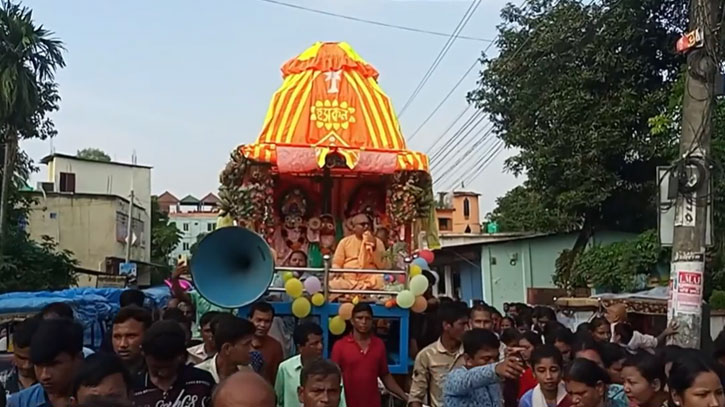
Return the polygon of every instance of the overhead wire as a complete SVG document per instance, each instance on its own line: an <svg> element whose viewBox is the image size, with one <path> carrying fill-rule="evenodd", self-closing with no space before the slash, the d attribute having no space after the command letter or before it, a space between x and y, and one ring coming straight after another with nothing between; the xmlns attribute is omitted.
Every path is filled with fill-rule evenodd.
<svg viewBox="0 0 725 407"><path fill-rule="evenodd" d="M467 104L467 105L441 134L440 137L437 137L432 145L426 148L425 152L430 156L430 152L437 146L440 141L445 140L445 136L465 114L471 108L472 104Z"/></svg>
<svg viewBox="0 0 725 407"><path fill-rule="evenodd" d="M468 69L464 73L434 109L418 127L408 139L410 142L420 131L432 118L445 103L470 73L480 62L479 58L476 58ZM498 33L491 41L489 44L481 53L485 55L499 37ZM529 0L524 0L519 7L524 6ZM442 134L444 135L451 129L449 128ZM471 107L469 103L466 110Z"/></svg>
<svg viewBox="0 0 725 407"><path fill-rule="evenodd" d="M489 140L494 129L493 123L489 122L487 128L485 124L481 129L480 128L472 138L477 140L471 146L464 151L462 155L458 156L458 158L454 160L455 156L449 160L449 164L441 177L436 178L436 182L440 184L449 178L460 172L460 170L465 168L463 161L475 152L480 154L487 142ZM467 172L464 170L463 175ZM484 156L487 153L483 153Z"/></svg>
<svg viewBox="0 0 725 407"><path fill-rule="evenodd" d="M474 119L475 119L482 114L478 111L474 111L458 129L454 133L449 139L447 139L443 146L435 151L431 155L431 152L434 148L438 141L443 140L443 137L439 137L435 144L428 149L426 151L430 158L431 163L437 161L439 157L447 151L451 144L457 140L460 135L471 125ZM466 113L465 109L462 113Z"/></svg>
<svg viewBox="0 0 725 407"><path fill-rule="evenodd" d="M475 67L478 63L478 60L475 60L473 64L472 64L455 84L449 91L446 95L434 109L426 118L416 129L408 138L408 142L412 141L420 131L437 112L445 103L468 75Z"/></svg>
<svg viewBox="0 0 725 407"><path fill-rule="evenodd" d="M434 154L434 156L431 160L432 166L435 167L438 163L445 162L450 156L451 152L461 144L486 118L482 111L477 111L469 119L467 127L463 127L457 131L451 139L451 144L456 143L451 147L445 147L441 149L439 154Z"/></svg>
<svg viewBox="0 0 725 407"><path fill-rule="evenodd" d="M477 176L478 176L503 149L504 145L503 141L500 142L491 147L491 149L483 155L493 152L487 156L488 158L480 162L473 162L471 166L470 165L468 170L463 173L471 172L472 176L468 176L465 181L473 180ZM511 60L520 53L533 37L535 32L535 29L522 43L507 60ZM445 169L444 174L450 173L452 170L456 169L456 164L452 164ZM457 156L460 152L465 150L466 146L462 146L456 154ZM589 7L595 2L592 0L584 7ZM464 156L470 155L470 149L464 152ZM480 140L488 136L488 132L482 136ZM554 7L558 6L562 2L560 0ZM545 30L552 26L544 27ZM493 130L493 125L489 131L489 132ZM519 70L523 68L523 66L519 68Z"/></svg>
<svg viewBox="0 0 725 407"><path fill-rule="evenodd" d="M495 146L492 151L490 155L482 160L473 170L473 174L466 179L466 181L472 180L477 178L493 161L500 153L503 149L506 144L502 141L497 139Z"/></svg>
<svg viewBox="0 0 725 407"><path fill-rule="evenodd" d="M459 129L442 148L443 150L447 150L443 156L444 158L449 156L450 152L458 148L471 132L467 132L463 138L459 137L463 134ZM479 59L477 58L472 65L453 87L449 93L452 93L459 85L472 69L479 63ZM423 124L430 120L440 107L447 99L449 95L447 95L444 99L425 120ZM500 36L497 34L492 43L485 48L482 53L485 55L498 38ZM444 160L436 160L435 156L431 158L431 166L435 168L438 164ZM448 131L448 129L435 141L434 146L442 139ZM530 0L525 0L518 6L521 8L525 7ZM483 115L482 109L473 114ZM479 120L474 128L478 126L483 120ZM519 48L523 47L527 41L525 41ZM481 132L477 132L473 137L475 137ZM465 110L471 107L470 103ZM455 145L451 142L455 140ZM420 125L419 129L423 127ZM491 130L489 127L489 134Z"/></svg>
<svg viewBox="0 0 725 407"><path fill-rule="evenodd" d="M259 1L308 12L342 19L384 27L394 29L442 37L450 37L449 33L440 32L413 27L394 24L351 16L327 11L308 7L277 0L257 0ZM465 40L483 42L491 42L494 40L476 37L460 35L456 38Z"/></svg>
<svg viewBox="0 0 725 407"><path fill-rule="evenodd" d="M398 113L398 117L400 118L420 93L426 84L451 48L461 32L475 12L478 7L481 3L481 0L473 0L456 27L451 34L449 38L441 49L436 57L414 90L408 98Z"/></svg>

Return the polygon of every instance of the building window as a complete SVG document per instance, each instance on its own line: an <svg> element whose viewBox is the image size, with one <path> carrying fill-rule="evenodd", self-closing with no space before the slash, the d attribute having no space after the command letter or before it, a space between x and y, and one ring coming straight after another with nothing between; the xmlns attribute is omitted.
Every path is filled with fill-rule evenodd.
<svg viewBox="0 0 725 407"><path fill-rule="evenodd" d="M189 223L183 223L183 231L188 232L189 230Z"/></svg>
<svg viewBox="0 0 725 407"><path fill-rule="evenodd" d="M470 203L468 198L465 198L463 204L463 211L464 217L465 219L469 219L470 215Z"/></svg>
<svg viewBox="0 0 725 407"><path fill-rule="evenodd" d="M182 247L182 248L184 251L188 251L189 249L189 243L187 242L183 242Z"/></svg>
<svg viewBox="0 0 725 407"><path fill-rule="evenodd" d="M214 231L216 227L215 223L208 223L207 226L207 232L209 232Z"/></svg>
<svg viewBox="0 0 725 407"><path fill-rule="evenodd" d="M68 173L60 172L60 183L59 187L61 192L67 192L74 193L76 189L75 174L73 173Z"/></svg>
<svg viewBox="0 0 725 407"><path fill-rule="evenodd" d="M451 219L447 218L439 218L438 220L439 226L439 230L442 231L448 231L452 230L452 225Z"/></svg>

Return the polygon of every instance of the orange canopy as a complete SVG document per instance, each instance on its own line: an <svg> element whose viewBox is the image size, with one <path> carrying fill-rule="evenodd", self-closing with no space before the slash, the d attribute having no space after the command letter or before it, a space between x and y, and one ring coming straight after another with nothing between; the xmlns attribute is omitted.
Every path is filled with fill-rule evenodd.
<svg viewBox="0 0 725 407"><path fill-rule="evenodd" d="M286 63L282 67L284 82L272 98L261 133L255 143L243 146L241 151L248 159L275 164L280 172L304 172L316 170L324 166L327 155L331 153L341 154L349 168L358 171L378 173L390 173L400 170L411 170L429 171L428 157L424 154L408 150L390 100L377 83L378 71L366 62L346 43L318 43Z"/></svg>

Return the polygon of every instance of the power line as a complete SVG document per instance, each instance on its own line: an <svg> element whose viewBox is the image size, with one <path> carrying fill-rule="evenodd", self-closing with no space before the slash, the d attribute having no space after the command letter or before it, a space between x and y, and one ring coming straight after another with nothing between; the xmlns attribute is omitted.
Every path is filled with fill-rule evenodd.
<svg viewBox="0 0 725 407"><path fill-rule="evenodd" d="M440 150L443 151L437 158L432 160L432 165L436 166L441 163L445 162L445 161L449 156L451 152L464 142L473 131L486 119L485 115L481 112L480 114L475 114L471 117L471 121L476 120L477 121L471 125L473 126L469 128L463 133L464 129L462 128L460 132L457 135L456 140L457 138L456 144L452 147L448 149L444 149Z"/></svg>
<svg viewBox="0 0 725 407"><path fill-rule="evenodd" d="M441 148L436 151L430 156L430 160L431 164L437 162L440 157L444 155L449 151L449 147L455 142L463 135L465 130L473 123L473 121L482 115L481 111L474 111L469 117L461 126L444 144ZM444 138L440 137L439 140Z"/></svg>
<svg viewBox="0 0 725 407"><path fill-rule="evenodd" d="M439 104L416 130L413 136L429 121L446 101L453 92L460 84L470 72L476 66L479 61L478 57L444 98ZM449 152L455 149L465 140L467 135L471 133L470 131L445 154L447 157ZM485 55L499 37L498 33L491 43L483 50L482 54ZM441 140L450 129L450 126L434 144L434 146L438 144L439 140ZM530 0L523 0L519 7L525 7ZM449 148L453 144L447 141L443 148L444 150ZM457 132L451 139L451 142L456 135L460 136L461 132ZM435 161L436 157L432 157L431 162ZM481 120L473 127L475 128L482 120ZM467 110L471 107L470 103L466 109ZM478 112L482 114L482 110ZM453 122L457 122L458 118ZM492 128L492 124L489 132ZM458 154L457 152L454 156ZM439 153L440 151L435 154Z"/></svg>
<svg viewBox="0 0 725 407"><path fill-rule="evenodd" d="M449 37L451 34L412 27L404 26L350 16L307 7L276 0L258 0L260 1L281 6L327 16L339 18L362 23L370 24L384 27L406 31L443 37ZM457 38L466 40L482 42L492 42L492 40L483 38L459 35Z"/></svg>
<svg viewBox="0 0 725 407"><path fill-rule="evenodd" d="M490 154L479 163L477 167L473 171L473 175L466 178L466 182L472 181L480 175L493 161L501 152L503 150L504 144L502 141L498 140L496 146L489 150ZM449 187L449 189L453 187L455 183Z"/></svg>
<svg viewBox="0 0 725 407"><path fill-rule="evenodd" d="M464 74L456 83L436 107L418 127L409 138L408 141L412 141L419 132L427 123L437 112L453 93L478 63L477 59L467 70ZM470 107L470 103L468 106Z"/></svg>
<svg viewBox="0 0 725 407"><path fill-rule="evenodd" d="M460 172L460 170L465 168L465 165L461 165L465 159L469 157L473 152L480 153L480 151L485 144L484 143L489 140L494 129L494 124L490 122L487 129L485 125L472 137L476 137L483 133L464 153L456 160L451 159L450 165L443 171L444 175L435 182L442 183L447 178ZM464 175L469 171L464 169L463 173Z"/></svg>
<svg viewBox="0 0 725 407"><path fill-rule="evenodd" d="M474 163L471 167L463 173L472 173L472 176L467 177L466 181L472 181L485 170L493 159L500 153L504 146L503 141L499 141L499 143L489 151L495 150L495 152L491 154L485 159L479 163ZM513 54L504 61L504 63L516 57L524 48L536 33L536 28L533 32L528 36L527 36L520 46L515 50ZM594 0L592 0L585 6L585 8L589 7L593 4ZM613 7L603 14L602 17L603 18ZM517 72L524 68L522 67L518 67ZM469 151L463 154L470 154L470 149ZM543 29L546 30L548 26ZM561 0L557 4L561 3ZM458 156L459 152L456 153ZM458 151L463 151L462 149Z"/></svg>
<svg viewBox="0 0 725 407"><path fill-rule="evenodd" d="M472 0L470 5L444 45L413 92L409 97L399 112L398 117L400 118L418 95L427 82L431 77L450 49L460 33L466 25L480 4L482 0Z"/></svg>
<svg viewBox="0 0 725 407"><path fill-rule="evenodd" d="M412 140L424 126L437 112L448 99L463 81L478 64L480 59L476 58L471 65L449 91L443 99L414 132L411 136L409 140ZM497 34L487 47L481 53L485 55L495 42L498 39L499 35ZM524 0L521 6L522 6L531 0Z"/></svg>
<svg viewBox="0 0 725 407"><path fill-rule="evenodd" d="M436 138L436 139L432 145L426 149L426 154L428 154L437 146L440 141L444 140L444 137L451 129L461 118L471 107L470 103L466 107L443 132L440 137Z"/></svg>

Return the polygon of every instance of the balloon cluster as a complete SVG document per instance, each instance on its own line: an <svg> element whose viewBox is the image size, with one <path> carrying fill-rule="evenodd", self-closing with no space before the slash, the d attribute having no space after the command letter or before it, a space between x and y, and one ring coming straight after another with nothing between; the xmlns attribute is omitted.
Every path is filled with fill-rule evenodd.
<svg viewBox="0 0 725 407"><path fill-rule="evenodd" d="M342 303L338 310L338 315L334 317L330 318L329 325L329 329L332 334L336 335L340 335L344 333L346 326L346 322L352 319L354 307L359 301L359 297L354 297L351 303Z"/></svg>
<svg viewBox="0 0 725 407"><path fill-rule="evenodd" d="M429 282L427 277L422 274L423 270L431 271L429 266L434 260L434 253L429 250L422 250L418 253L418 257L413 260L409 267L409 288L398 293L395 299L388 300L385 305L388 309L396 305L404 309L409 309L417 313L421 313L425 311L427 307L427 301L423 295L429 289Z"/></svg>
<svg viewBox="0 0 725 407"><path fill-rule="evenodd" d="M324 295L320 292L322 289L322 285L319 279L315 276L311 276L305 279L304 283L291 272L285 272L283 276L285 292L294 299L291 307L293 315L298 318L306 318L310 313L313 305L318 307L324 305L325 301ZM311 298L303 296L305 291Z"/></svg>

